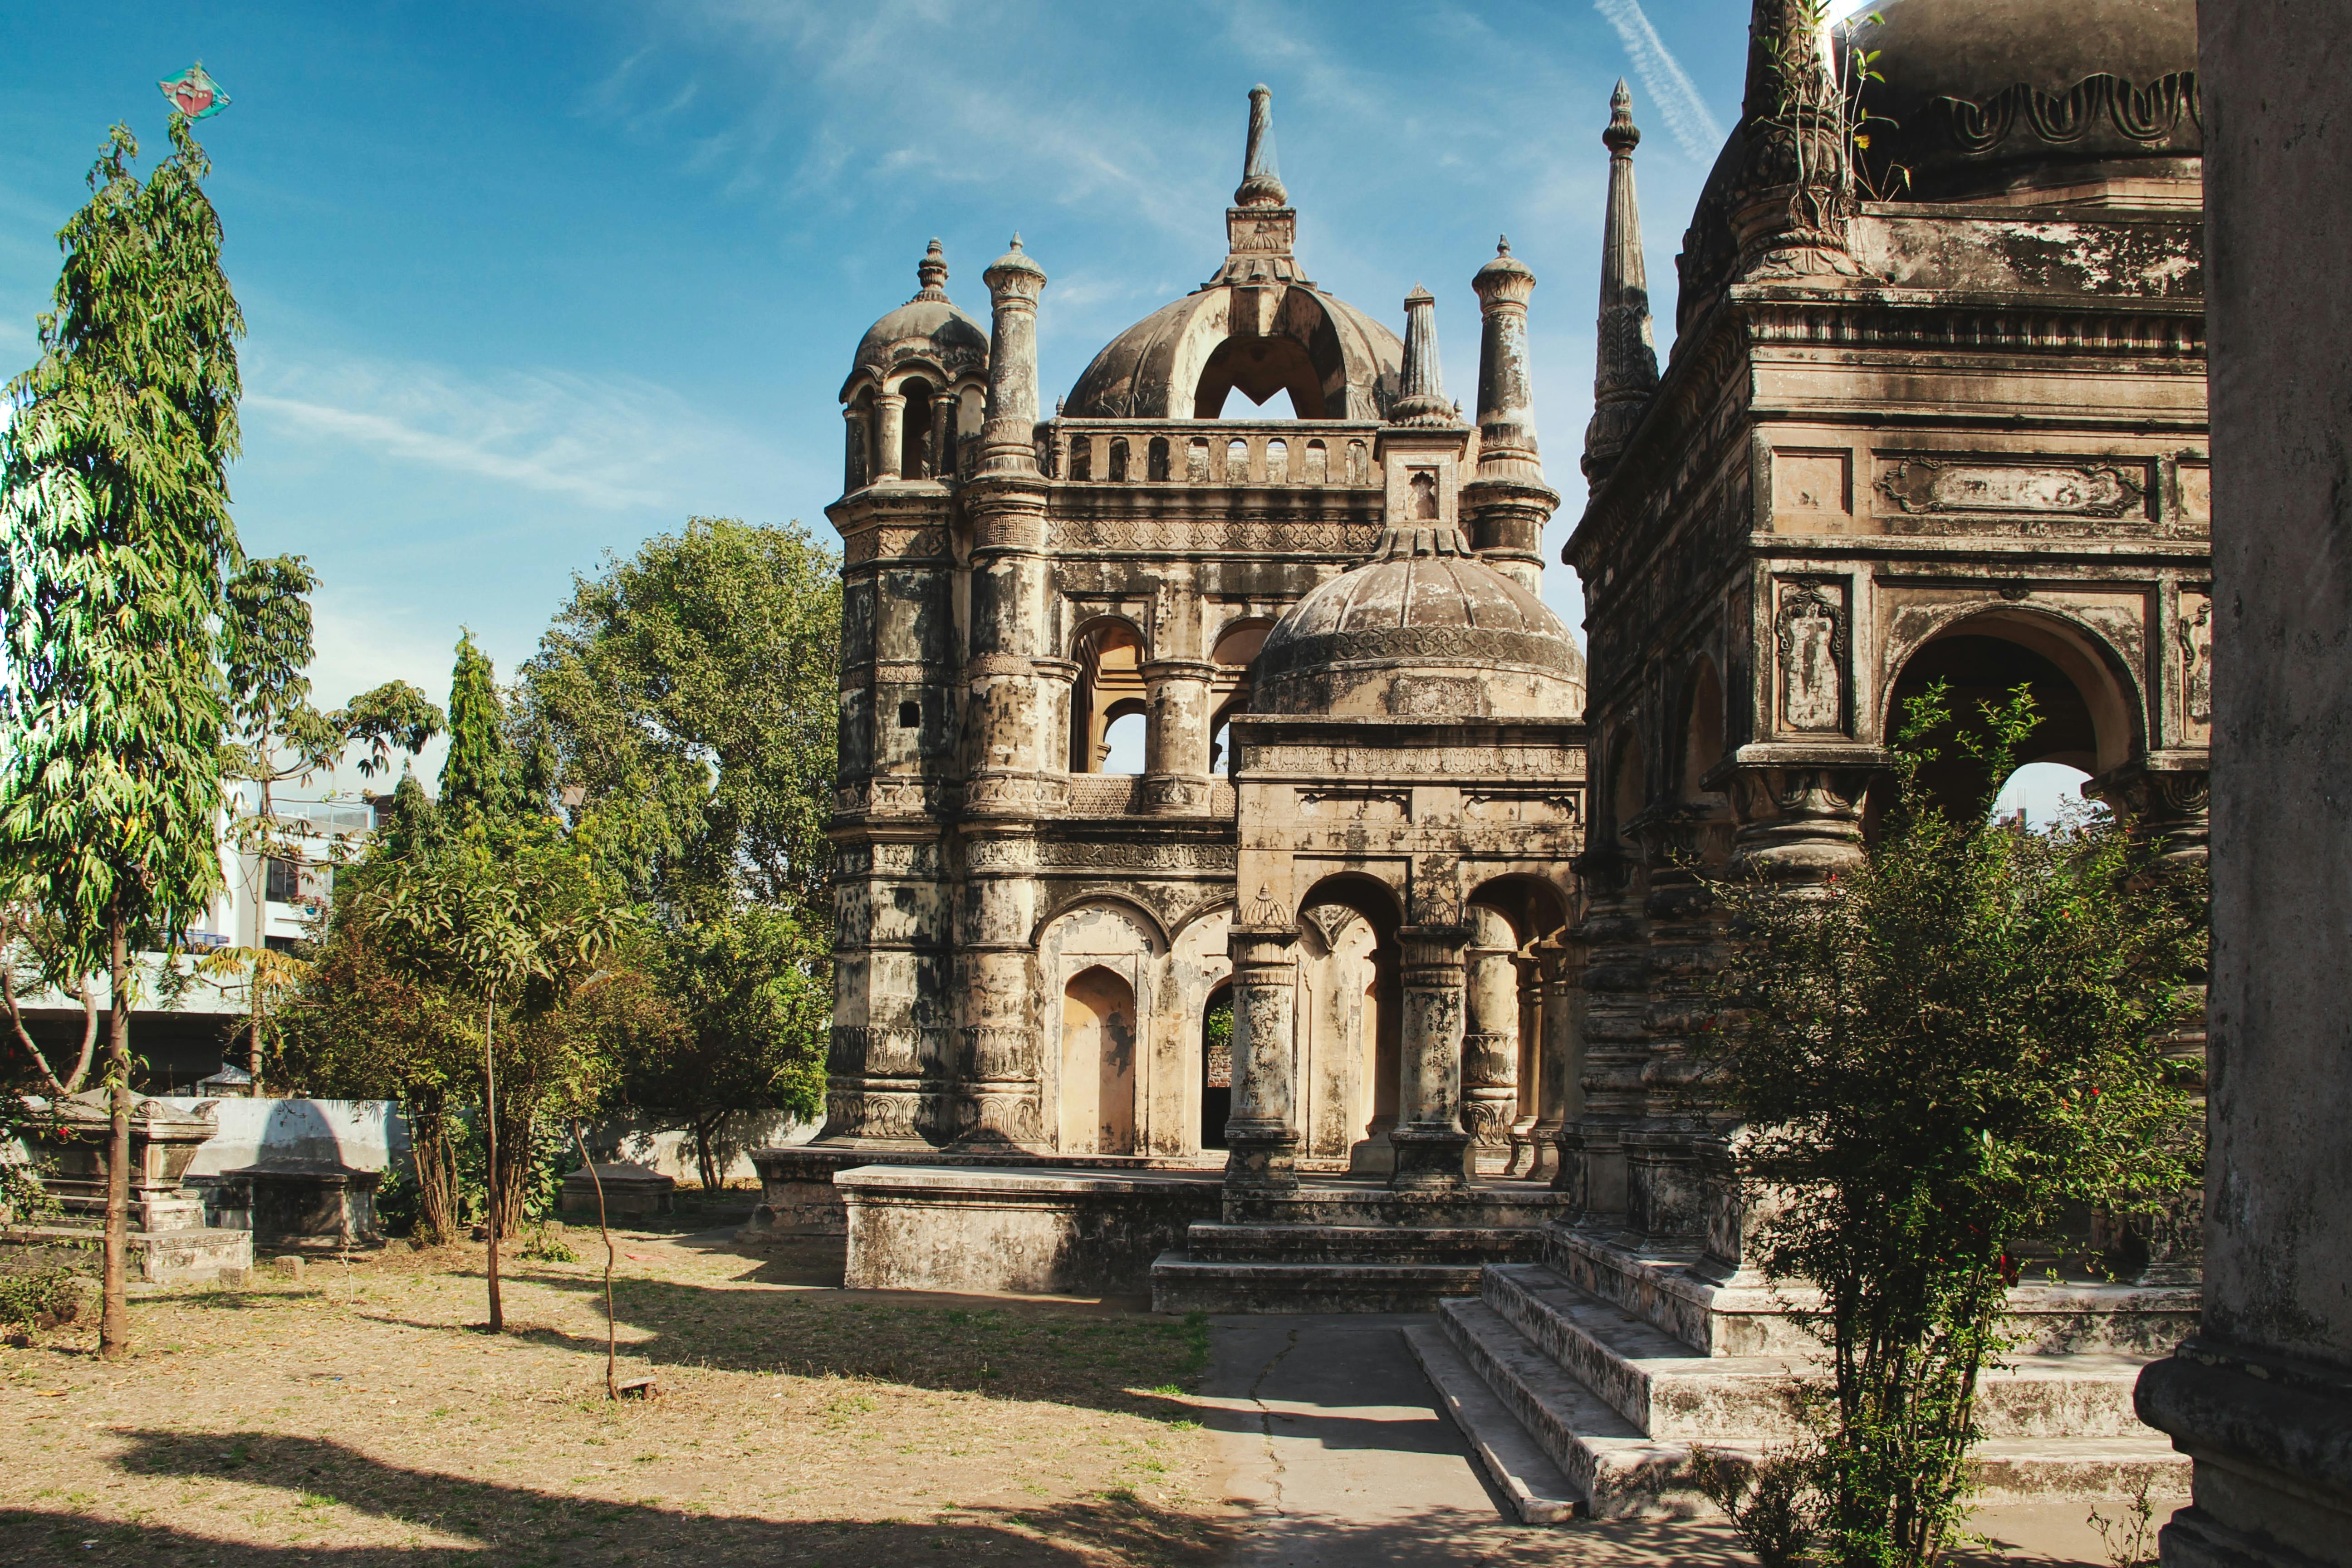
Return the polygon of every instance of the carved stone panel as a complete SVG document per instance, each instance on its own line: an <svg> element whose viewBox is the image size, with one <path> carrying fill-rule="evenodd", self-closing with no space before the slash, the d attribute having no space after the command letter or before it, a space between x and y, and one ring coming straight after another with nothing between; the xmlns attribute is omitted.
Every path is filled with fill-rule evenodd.
<svg viewBox="0 0 2352 1568"><path fill-rule="evenodd" d="M1772 527L1775 531L1794 533L1849 531L1854 527L1852 474L1853 456L1849 449L1776 448L1772 454Z"/></svg>
<svg viewBox="0 0 2352 1568"><path fill-rule="evenodd" d="M2183 739L2193 744L2210 744L2212 712L2211 655L2212 630L2212 600L2206 592L2184 589L2180 594L2177 635L2181 668L2181 687L2184 724Z"/></svg>
<svg viewBox="0 0 2352 1568"><path fill-rule="evenodd" d="M2091 532L2152 522L2152 477L2147 460L2028 457L1913 455L1882 458L1874 488L1885 499L1896 531L1927 533L2021 531L2030 534Z"/></svg>
<svg viewBox="0 0 2352 1568"><path fill-rule="evenodd" d="M1779 678L1778 718L1780 730L1801 733L1838 733L1844 728L1849 624L1842 585L1807 579L1781 584L1776 631L1776 651Z"/></svg>

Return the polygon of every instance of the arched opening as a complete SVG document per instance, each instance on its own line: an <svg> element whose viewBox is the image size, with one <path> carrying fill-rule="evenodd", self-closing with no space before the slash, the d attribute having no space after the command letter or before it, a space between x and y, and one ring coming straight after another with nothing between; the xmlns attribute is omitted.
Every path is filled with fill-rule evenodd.
<svg viewBox="0 0 2352 1568"><path fill-rule="evenodd" d="M1129 445L1125 437L1113 437L1110 441L1108 459L1107 479L1113 482L1125 482L1129 476Z"/></svg>
<svg viewBox="0 0 2352 1568"><path fill-rule="evenodd" d="M1303 484L1318 487L1327 484L1329 476L1328 447L1322 440L1310 440L1306 444L1304 461Z"/></svg>
<svg viewBox="0 0 2352 1568"><path fill-rule="evenodd" d="M1216 667L1211 690L1210 770L1213 773L1225 766L1229 759L1227 724L1234 713L1246 711L1252 692L1251 668L1274 623L1269 617L1251 617L1231 624L1219 635L1212 651L1212 661Z"/></svg>
<svg viewBox="0 0 2352 1568"><path fill-rule="evenodd" d="M1231 486L1249 483L1249 447L1245 440L1235 437L1227 443L1225 457L1225 482Z"/></svg>
<svg viewBox="0 0 2352 1568"><path fill-rule="evenodd" d="M928 381L910 377L899 385L904 399L899 473L903 479L913 479L935 476L930 452L933 417L933 390Z"/></svg>
<svg viewBox="0 0 2352 1568"><path fill-rule="evenodd" d="M1246 417L1327 418L1323 376L1307 342L1286 334L1268 337L1228 338L1215 347L1203 366L1195 398L1194 418L1225 418L1231 394L1237 393L1256 407ZM1288 409L1279 414L1265 406L1278 395L1283 395Z"/></svg>
<svg viewBox="0 0 2352 1568"><path fill-rule="evenodd" d="M1072 692L1069 769L1072 773L1122 772L1142 772L1142 716L1146 710L1147 689L1140 670L1143 641L1136 628L1124 619L1104 618L1089 623L1075 639L1072 657L1079 667ZM1125 731L1118 738L1109 733L1114 724L1130 719L1132 766L1110 766L1111 747L1127 737Z"/></svg>
<svg viewBox="0 0 2352 1568"><path fill-rule="evenodd" d="M1166 437L1156 437L1151 438L1147 448L1147 479L1150 481L1167 481L1171 477L1170 446Z"/></svg>
<svg viewBox="0 0 2352 1568"><path fill-rule="evenodd" d="M1233 1071L1233 992L1229 981L1221 983L1212 993L1203 1010L1202 1024L1202 1077L1200 1146L1204 1150L1228 1148L1225 1129L1231 1114Z"/></svg>
<svg viewBox="0 0 2352 1568"><path fill-rule="evenodd" d="M2118 765L2128 757L2135 741L2130 702L2121 683L2078 636L2044 618L1998 615L1972 616L1924 644L1907 658L1891 689L1885 722L1890 742L1908 722L1909 704L1941 680L1953 723L1925 738L1938 756L1921 770L1921 781L1949 814L1965 815L1988 808L2009 778L1995 778L1958 743L1958 730L1981 730L1983 706L2003 704L2021 686L2032 695L2036 723L2019 749L2014 766L2053 763L2086 776Z"/></svg>
<svg viewBox="0 0 2352 1568"><path fill-rule="evenodd" d="M1483 884L1473 893L1471 906L1482 943L1490 948L1507 941L1513 948L1507 961L1486 956L1485 973L1466 974L1465 1034L1503 1034L1498 1053L1478 1062L1465 1044L1465 1107L1491 1107L1480 1112L1488 1148L1473 1152L1480 1171L1517 1177L1530 1173L1540 1162L1538 1126L1558 1127L1570 1109L1559 1097L1578 1092L1564 1080L1552 1086L1553 1101L1546 1100L1541 1059L1544 1043L1556 1023L1572 1028L1567 1020L1547 1019L1545 1008L1567 1004L1548 994L1533 955L1533 945L1569 924L1570 905L1560 889L1537 877L1510 876ZM1492 1123L1507 1115L1500 1169L1494 1164ZM1486 922L1491 914L1505 922L1499 930Z"/></svg>
<svg viewBox="0 0 2352 1568"><path fill-rule="evenodd" d="M1136 1012L1133 990L1125 978L1098 964L1072 976L1064 993L1058 1148L1065 1153L1129 1154L1136 1151Z"/></svg>
<svg viewBox="0 0 2352 1568"><path fill-rule="evenodd" d="M1278 437L1266 442L1265 470L1265 482L1270 485L1286 485L1289 481L1289 450L1287 442Z"/></svg>
<svg viewBox="0 0 2352 1568"><path fill-rule="evenodd" d="M1147 739L1147 711L1140 702L1124 701L1113 704L1108 710L1099 749L1097 772L1112 774L1139 774L1145 771Z"/></svg>
<svg viewBox="0 0 2352 1568"><path fill-rule="evenodd" d="M1066 478L1073 482L1090 482L1093 477L1092 468L1093 438L1087 436L1079 435L1072 437L1068 451Z"/></svg>
<svg viewBox="0 0 2352 1568"><path fill-rule="evenodd" d="M1377 879L1358 873L1344 873L1318 881L1299 906L1308 921L1319 907L1338 905L1361 917L1370 928L1370 942L1352 978L1342 982L1355 989L1358 1022L1351 1045L1356 1056L1348 1077L1355 1086L1352 1102L1342 1109L1351 1172L1360 1174L1385 1174L1393 1168L1393 1153L1387 1136L1396 1121L1400 1093L1402 1012L1400 945L1395 933L1402 920L1395 893Z"/></svg>

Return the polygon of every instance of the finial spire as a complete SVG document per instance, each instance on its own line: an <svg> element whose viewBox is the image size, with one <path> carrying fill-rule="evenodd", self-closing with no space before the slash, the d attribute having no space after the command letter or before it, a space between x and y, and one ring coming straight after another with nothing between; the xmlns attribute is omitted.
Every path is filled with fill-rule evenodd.
<svg viewBox="0 0 2352 1568"><path fill-rule="evenodd" d="M1457 422L1454 406L1444 396L1434 320L1435 298L1418 283L1404 301L1407 320L1400 396L1390 411L1389 423L1395 425L1447 426Z"/></svg>
<svg viewBox="0 0 2352 1568"><path fill-rule="evenodd" d="M1631 115L1630 95L1622 79L1612 96L1612 118L1601 138L1611 155L1596 349L1595 408L1587 430L1582 468L1589 480L1597 485L1611 470L1657 389L1658 375L1632 156L1641 136Z"/></svg>
<svg viewBox="0 0 2352 1568"><path fill-rule="evenodd" d="M1481 304L1482 322L1476 417L1479 432L1475 473L1462 491L1462 507L1480 558L1534 593L1541 592L1541 531L1559 500L1546 480L1539 456L1532 402L1528 309L1537 279L1533 271L1511 254L1507 237L1499 237L1496 254L1471 279Z"/></svg>
<svg viewBox="0 0 2352 1568"><path fill-rule="evenodd" d="M929 240L927 250L918 266L918 275L920 287L915 300L944 302L947 299L943 285L949 275L941 241L936 237Z"/></svg>
<svg viewBox="0 0 2352 1568"><path fill-rule="evenodd" d="M1234 195L1235 206L1268 205L1278 206L1287 205L1287 194L1278 174L1271 113L1271 90L1262 82L1253 87L1249 94L1250 104L1244 177Z"/></svg>
<svg viewBox="0 0 2352 1568"><path fill-rule="evenodd" d="M1833 79L1812 0L1752 0L1750 37L1741 131L1745 152L1729 193L1729 217L1738 246L1738 276L1752 279L1861 274L1848 247L1854 188L1843 98Z"/></svg>

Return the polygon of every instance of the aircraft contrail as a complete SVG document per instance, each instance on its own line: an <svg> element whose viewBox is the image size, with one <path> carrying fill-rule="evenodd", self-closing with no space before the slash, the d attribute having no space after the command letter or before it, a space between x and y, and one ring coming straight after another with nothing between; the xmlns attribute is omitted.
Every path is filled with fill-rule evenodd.
<svg viewBox="0 0 2352 1568"><path fill-rule="evenodd" d="M1594 7L1618 32L1644 90L1664 121L1668 132L1689 157L1704 165L1711 163L1726 136L1685 73L1667 49L1637 0L1595 0Z"/></svg>

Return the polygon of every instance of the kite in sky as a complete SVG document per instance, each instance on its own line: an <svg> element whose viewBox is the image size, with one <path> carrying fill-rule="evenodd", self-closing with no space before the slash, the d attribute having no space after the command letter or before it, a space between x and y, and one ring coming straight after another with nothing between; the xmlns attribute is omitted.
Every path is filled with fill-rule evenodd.
<svg viewBox="0 0 2352 1568"><path fill-rule="evenodd" d="M231 100L206 73L201 62L192 65L179 79L159 82L159 89L174 108L193 120L204 120L230 106Z"/></svg>

